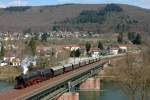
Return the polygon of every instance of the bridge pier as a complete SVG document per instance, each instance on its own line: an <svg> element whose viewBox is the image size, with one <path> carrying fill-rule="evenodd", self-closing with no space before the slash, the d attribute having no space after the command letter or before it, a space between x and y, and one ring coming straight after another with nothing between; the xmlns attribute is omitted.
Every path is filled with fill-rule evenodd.
<svg viewBox="0 0 150 100"><path fill-rule="evenodd" d="M75 92L68 92L66 93L65 93L55 100L79 100L79 93Z"/></svg>
<svg viewBox="0 0 150 100"><path fill-rule="evenodd" d="M87 79L87 80L82 83L81 82L80 89L83 90L100 90L100 79L99 78L95 78L94 77Z"/></svg>

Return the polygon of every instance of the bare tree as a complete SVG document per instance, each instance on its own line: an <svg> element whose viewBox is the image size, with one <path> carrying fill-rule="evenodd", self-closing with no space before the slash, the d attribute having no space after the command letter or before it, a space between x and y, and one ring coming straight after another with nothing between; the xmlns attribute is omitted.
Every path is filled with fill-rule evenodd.
<svg viewBox="0 0 150 100"><path fill-rule="evenodd" d="M122 89L124 93L128 96L130 100L149 100L150 96L150 65L149 59L150 61L150 52L148 51L144 51L138 55L134 55L128 54L125 59L116 64L112 71L113 75L116 77L115 80L119 86L121 86Z"/></svg>

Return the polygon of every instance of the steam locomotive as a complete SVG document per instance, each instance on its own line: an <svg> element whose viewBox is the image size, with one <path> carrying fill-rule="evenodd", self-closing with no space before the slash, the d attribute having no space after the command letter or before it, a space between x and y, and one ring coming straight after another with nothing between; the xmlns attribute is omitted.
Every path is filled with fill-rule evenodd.
<svg viewBox="0 0 150 100"><path fill-rule="evenodd" d="M38 83L49 79L56 76L66 73L75 69L77 69L86 65L88 65L101 60L100 58L94 58L96 59L85 60L87 61L82 61L78 63L72 64L67 64L62 66L58 66L52 67L48 69L39 70L31 72L25 75L23 74L20 75L15 78L16 82L15 89L22 89Z"/></svg>

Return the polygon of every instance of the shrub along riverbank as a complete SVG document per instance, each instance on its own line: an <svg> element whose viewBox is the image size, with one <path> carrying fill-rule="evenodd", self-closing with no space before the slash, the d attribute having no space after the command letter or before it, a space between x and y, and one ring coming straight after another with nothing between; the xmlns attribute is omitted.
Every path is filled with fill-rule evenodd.
<svg viewBox="0 0 150 100"><path fill-rule="evenodd" d="M4 81L12 83L14 83L15 79L15 77L21 73L21 70L19 68L10 66L6 66L4 67L0 67L0 81Z"/></svg>

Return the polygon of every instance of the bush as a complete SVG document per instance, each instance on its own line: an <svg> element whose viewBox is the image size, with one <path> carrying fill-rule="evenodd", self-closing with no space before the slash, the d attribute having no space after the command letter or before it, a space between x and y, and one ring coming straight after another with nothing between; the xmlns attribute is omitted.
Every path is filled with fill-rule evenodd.
<svg viewBox="0 0 150 100"><path fill-rule="evenodd" d="M70 56L71 57L80 57L81 52L80 49L75 50L71 51Z"/></svg>

